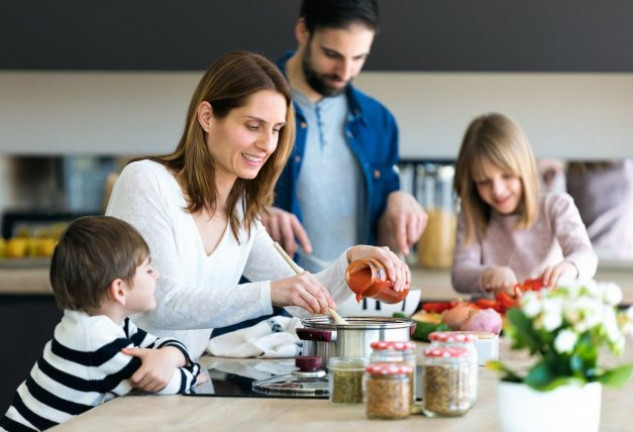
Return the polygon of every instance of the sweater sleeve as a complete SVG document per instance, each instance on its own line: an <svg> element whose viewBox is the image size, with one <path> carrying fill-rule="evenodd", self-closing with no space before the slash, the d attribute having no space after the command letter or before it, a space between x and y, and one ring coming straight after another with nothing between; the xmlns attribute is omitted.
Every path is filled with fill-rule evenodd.
<svg viewBox="0 0 633 432"><path fill-rule="evenodd" d="M481 284L483 273L487 267L483 264L482 253L482 247L478 237L474 236L470 243L466 244L466 220L463 212L460 212L458 219L455 250L451 274L451 281L454 288L457 292L473 294L486 294Z"/></svg>
<svg viewBox="0 0 633 432"><path fill-rule="evenodd" d="M157 394L173 394L186 393L196 384L198 376L200 372L200 365L193 360L186 348L181 342L173 338L159 338L138 328L132 323L128 321L128 331L133 344L141 348L154 349L160 349L166 347L173 347L177 349L182 353L185 360L185 366L176 368L169 382L164 388L157 392Z"/></svg>
<svg viewBox="0 0 633 432"><path fill-rule="evenodd" d="M578 270L578 278L582 280L587 280L594 277L597 269L598 259L596 254L592 247L587 231L583 223L578 210L574 203L572 198L567 194L557 194L551 199L548 209L556 237L561 247L565 261L573 263Z"/></svg>
<svg viewBox="0 0 633 432"><path fill-rule="evenodd" d="M157 307L151 314L145 314L146 325L153 329L170 329L175 330L198 329L220 327L236 323L272 312L269 284L263 283L247 284L228 286L220 286L212 280L197 285L184 283L183 267L178 254L178 248L174 234L174 212L185 211L166 199L174 194L160 178L155 167L143 162L128 165L121 174L113 190L106 214L126 220L141 233L149 245L153 262L162 275L158 280L156 293ZM190 259L196 259L189 251L179 251Z"/></svg>
<svg viewBox="0 0 633 432"><path fill-rule="evenodd" d="M270 290L270 281L290 277L295 274L289 265L274 248L272 239L261 224L257 223L256 236L253 247L247 263L244 275L250 280L255 281L264 279L266 285ZM322 284L328 288L335 302L339 304L348 299L352 294L345 281L345 272L347 265L346 250L340 257L324 270L314 275ZM306 311L297 307L286 307L295 316L303 317L311 315Z"/></svg>

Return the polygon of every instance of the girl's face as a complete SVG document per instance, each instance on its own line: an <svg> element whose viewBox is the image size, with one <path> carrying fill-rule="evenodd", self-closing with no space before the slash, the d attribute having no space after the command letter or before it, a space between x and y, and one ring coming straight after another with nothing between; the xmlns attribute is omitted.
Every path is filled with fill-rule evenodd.
<svg viewBox="0 0 633 432"><path fill-rule="evenodd" d="M522 183L520 178L512 172L502 169L488 161L484 160L479 169L474 176L473 180L481 199L499 213L506 215L515 213L522 199L523 189Z"/></svg>
<svg viewBox="0 0 633 432"><path fill-rule="evenodd" d="M237 178L250 179L255 178L264 164L277 147L281 129L286 125L286 101L283 95L271 90L261 90L250 96L246 105L233 109L225 118L216 118L213 114L213 107L204 101L199 109L199 119L203 128L208 134L207 145L216 165L216 178L218 182L226 182L233 183Z"/></svg>

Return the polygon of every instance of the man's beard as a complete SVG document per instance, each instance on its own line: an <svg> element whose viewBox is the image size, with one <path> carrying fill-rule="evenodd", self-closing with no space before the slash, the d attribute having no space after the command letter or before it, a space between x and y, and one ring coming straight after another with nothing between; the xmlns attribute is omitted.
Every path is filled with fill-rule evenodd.
<svg viewBox="0 0 633 432"><path fill-rule="evenodd" d="M328 84L325 78L340 79L340 77L333 75L326 75L317 73L312 66L310 62L310 51L308 47L302 59L302 68L306 81L310 87L318 93L325 97L332 97L337 96L345 91L347 84L341 88L335 88L329 85Z"/></svg>

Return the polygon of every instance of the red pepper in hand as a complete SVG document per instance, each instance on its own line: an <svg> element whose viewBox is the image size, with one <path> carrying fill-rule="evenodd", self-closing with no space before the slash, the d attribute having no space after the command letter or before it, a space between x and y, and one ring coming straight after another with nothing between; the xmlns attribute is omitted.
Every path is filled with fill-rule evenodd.
<svg viewBox="0 0 633 432"><path fill-rule="evenodd" d="M500 312L504 312L511 308L515 306L516 302L516 299L510 296L509 294L504 291L499 291L496 295L495 297L498 303L500 308Z"/></svg>

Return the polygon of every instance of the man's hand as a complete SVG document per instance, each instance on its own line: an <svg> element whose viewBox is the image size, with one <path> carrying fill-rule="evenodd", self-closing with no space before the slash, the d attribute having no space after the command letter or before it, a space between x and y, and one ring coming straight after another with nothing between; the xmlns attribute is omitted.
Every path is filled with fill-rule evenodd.
<svg viewBox="0 0 633 432"><path fill-rule="evenodd" d="M312 247L308 236L304 228L295 215L275 207L269 207L270 216L262 214L262 222L271 237L282 246L287 253L291 256L295 254L298 248L295 238L296 238L304 251L308 254L312 253Z"/></svg>
<svg viewBox="0 0 633 432"><path fill-rule="evenodd" d="M391 193L388 197L386 209L381 216L378 225L378 243L387 246L407 256L410 251L410 247L418 241L427 225L428 220L428 216L424 210L412 195L403 191L396 191Z"/></svg>
<svg viewBox="0 0 633 432"><path fill-rule="evenodd" d="M124 354L137 357L141 360L141 365L130 378L133 387L148 392L156 392L161 390L168 384L176 369L177 368L185 365L185 358L182 352L178 348L168 346L157 349L133 348L124 348L120 351Z"/></svg>

